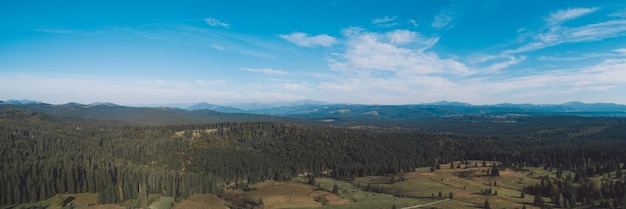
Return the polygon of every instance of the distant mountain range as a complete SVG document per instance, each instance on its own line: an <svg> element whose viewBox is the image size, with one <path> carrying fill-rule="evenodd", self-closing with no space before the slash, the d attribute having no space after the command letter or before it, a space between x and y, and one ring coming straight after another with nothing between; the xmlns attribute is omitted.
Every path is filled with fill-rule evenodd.
<svg viewBox="0 0 626 209"><path fill-rule="evenodd" d="M227 106L222 106L205 103L200 103L186 108L190 110L206 109L221 112L271 115L298 118L369 118L392 119L404 119L436 117L442 117L458 115L490 115L513 114L540 115L561 115L584 116L593 116L626 117L626 105L622 105L610 103L596 103L590 104L578 102L571 102L562 104L546 105L524 104L473 105L465 103L444 101L440 102L423 104L403 105L371 105L349 104L332 104L321 102L310 101L308 102L286 103L282 106L270 105L257 105L256 108L239 108Z"/></svg>

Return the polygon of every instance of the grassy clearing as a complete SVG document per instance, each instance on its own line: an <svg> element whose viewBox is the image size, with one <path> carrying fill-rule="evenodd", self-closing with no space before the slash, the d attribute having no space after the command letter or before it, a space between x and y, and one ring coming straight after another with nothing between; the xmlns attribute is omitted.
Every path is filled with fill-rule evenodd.
<svg viewBox="0 0 626 209"><path fill-rule="evenodd" d="M210 195L194 195L182 201L173 208L177 209L227 209L229 208L225 206L225 200L222 199L212 194L208 194Z"/></svg>
<svg viewBox="0 0 626 209"><path fill-rule="evenodd" d="M364 191L352 184L353 183L327 178L316 178L316 183L323 189L327 191L332 191L333 185L337 184L340 196L347 201L346 204L340 204L325 206L323 208L338 209L368 209L391 208L395 205L398 208L428 203L433 201L436 199L428 198L417 199L415 198L402 198L387 194ZM307 181L305 178L295 178L294 181L303 182ZM297 207L289 207L292 208L299 208Z"/></svg>
<svg viewBox="0 0 626 209"><path fill-rule="evenodd" d="M486 199L488 199L492 208L521 208L524 204L528 208L534 208L531 204L534 197L528 194L524 199L520 198L522 188L533 185L539 182L538 176L555 175L556 170L550 172L542 169L522 170L500 169L500 176L494 177L487 175L487 171L490 167L482 167L480 161L477 168L473 162L470 168L465 168L465 165L461 165L461 168L450 168L450 164L442 164L440 169L438 169L434 172L430 172L430 168L419 168L414 172L410 172L394 176L395 182L391 184L391 175L385 176L376 176L360 177L353 180L352 184L361 189L366 190L391 194L397 197L410 197L425 200L436 201L440 191L444 199L452 192L454 199L449 201L438 202L435 204L427 206L427 208L457 208L482 207ZM498 194L483 194L483 191L491 188L492 193L498 192ZM396 204L397 208L406 207L405 205ZM401 176L405 181L399 181ZM382 204L379 208L386 208ZM487 162L487 166L493 163ZM380 199L384 202L389 200ZM465 172L465 176L460 174ZM547 203L550 200L545 199Z"/></svg>
<svg viewBox="0 0 626 209"><path fill-rule="evenodd" d="M171 209L175 202L175 199L172 197L163 197L152 203L147 207L150 209Z"/></svg>
<svg viewBox="0 0 626 209"><path fill-rule="evenodd" d="M250 208L259 205L260 200L262 200L264 209L283 208L291 207L295 208L316 207L322 206L322 204L315 199L323 195L330 205L342 204L343 199L335 194L322 190L321 190L314 186L298 182L277 182L269 181L253 185L250 187L251 191L246 192L233 190L225 192L224 197L228 202L227 205L234 206L232 205L243 206Z"/></svg>
<svg viewBox="0 0 626 209"><path fill-rule="evenodd" d="M57 196L52 197L48 199L37 202L33 202L15 205L0 206L0 209L10 209L33 208L60 209L71 209L69 208L78 209L125 209L122 206L113 204L96 205L97 203L98 193L80 193L78 194L65 194Z"/></svg>

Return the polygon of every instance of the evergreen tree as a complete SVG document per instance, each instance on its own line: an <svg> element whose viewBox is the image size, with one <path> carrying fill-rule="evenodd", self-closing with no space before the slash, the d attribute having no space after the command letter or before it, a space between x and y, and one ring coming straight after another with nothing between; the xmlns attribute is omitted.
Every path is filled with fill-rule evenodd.
<svg viewBox="0 0 626 209"><path fill-rule="evenodd" d="M332 191L332 193L338 194L339 192L338 185L335 183L334 183Z"/></svg>
<svg viewBox="0 0 626 209"><path fill-rule="evenodd" d="M438 193L438 198L443 198L442 192L440 190Z"/></svg>
<svg viewBox="0 0 626 209"><path fill-rule="evenodd" d="M538 205L536 206L542 207L546 204L545 203L543 199L540 194L541 193L537 193L534 198L533 204Z"/></svg>
<svg viewBox="0 0 626 209"><path fill-rule="evenodd" d="M316 186L316 183L315 178L313 174L311 174L310 173L308 182L311 186L312 185Z"/></svg>
<svg viewBox="0 0 626 209"><path fill-rule="evenodd" d="M522 189L521 193L520 198L525 198L525 193Z"/></svg>
<svg viewBox="0 0 626 209"><path fill-rule="evenodd" d="M486 209L490 209L490 207L488 199L486 199L484 203L484 208Z"/></svg>
<svg viewBox="0 0 626 209"><path fill-rule="evenodd" d="M137 205L138 208L148 208L148 195L146 185L148 184L142 183L144 184L139 184L138 187Z"/></svg>
<svg viewBox="0 0 626 209"><path fill-rule="evenodd" d="M450 192L448 197L449 199L453 199L453 194L454 193Z"/></svg>
<svg viewBox="0 0 626 209"><path fill-rule="evenodd" d="M318 197L314 200L318 202L322 205L323 206L324 206L328 205L328 201L325 196L326 195L322 195Z"/></svg>
<svg viewBox="0 0 626 209"><path fill-rule="evenodd" d="M499 170L495 164L496 163L494 163L491 170L491 174L489 175L494 176L500 176Z"/></svg>
<svg viewBox="0 0 626 209"><path fill-rule="evenodd" d="M262 199L263 198L259 198L258 203L257 205L262 206L264 205L264 203Z"/></svg>

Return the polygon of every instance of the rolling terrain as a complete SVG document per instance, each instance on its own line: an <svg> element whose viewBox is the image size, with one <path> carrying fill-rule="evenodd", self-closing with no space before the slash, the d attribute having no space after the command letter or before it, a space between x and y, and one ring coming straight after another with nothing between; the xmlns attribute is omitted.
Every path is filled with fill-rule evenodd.
<svg viewBox="0 0 626 209"><path fill-rule="evenodd" d="M0 208L106 208L115 207L138 208L307 208L315 207L336 208L481 208L487 200L493 208L533 208L542 206L560 207L573 204L581 208L596 206L623 207L625 185L623 171L626 161L626 118L619 117L579 116L552 112L525 114L515 111L472 113L477 107L454 103L434 104L404 112L407 107L387 106L343 106L334 114L347 116L328 121L319 120L326 117L283 116L242 113L223 113L210 110L187 110L172 108L127 107L106 103L86 105L73 103L62 105L28 102L3 102L0 106L0 151L2 155L0 185ZM361 117L356 112L371 112L373 108L380 112ZM536 203L535 196L544 201Z"/></svg>

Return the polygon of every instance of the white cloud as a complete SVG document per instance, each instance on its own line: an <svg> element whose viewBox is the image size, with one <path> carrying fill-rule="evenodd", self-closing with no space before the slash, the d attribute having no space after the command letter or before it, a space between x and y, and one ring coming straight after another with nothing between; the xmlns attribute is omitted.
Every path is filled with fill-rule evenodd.
<svg viewBox="0 0 626 209"><path fill-rule="evenodd" d="M343 30L344 50L330 55L328 59L330 69L335 73L316 76L321 80L315 88L324 95L326 100L350 103L389 104L400 104L450 100L482 104L507 102L522 103L554 103L572 101L591 101L601 94L612 94L626 90L626 59L604 59L591 66L556 70L540 70L524 69L517 71L505 70L526 60L527 56L499 55L485 55L475 63L466 63L450 58L444 58L429 49L438 42L438 37L426 37L417 32L406 30L397 30L386 32L371 32L361 28L353 27ZM624 58L618 55L626 50L616 49L607 53L616 58ZM610 101L602 101L624 103L624 99L617 99Z"/></svg>
<svg viewBox="0 0 626 209"><path fill-rule="evenodd" d="M380 27L392 27L398 25L398 23L397 22L393 22L397 19L398 16L388 17L390 16L386 16L384 17L376 18L371 20L371 24L373 24Z"/></svg>
<svg viewBox="0 0 626 209"><path fill-rule="evenodd" d="M544 103L547 101L554 103L585 100L585 98L594 98L599 94L618 95L626 89L626 70L626 59L608 59L590 66L578 68L570 68L561 70L543 71L536 72L532 74L514 77L504 75L497 77L482 77L478 79L468 80L463 80L461 84L468 92L477 92L481 93L482 101L493 101L502 102L501 98L509 98L508 102L523 103ZM626 100L619 98L613 98L613 101L607 101L604 97L605 102L611 102L624 103ZM589 99L594 102L598 102L598 100Z"/></svg>
<svg viewBox="0 0 626 209"><path fill-rule="evenodd" d="M36 32L50 33L53 34L66 34L75 33L75 31L62 29L35 29Z"/></svg>
<svg viewBox="0 0 626 209"><path fill-rule="evenodd" d="M522 56L518 58L511 56L505 56L507 57L502 57L504 60L497 62L494 63L486 67L480 69L480 70L482 74L487 73L498 73L500 70L508 68L508 67L519 63L525 60L526 60L526 56Z"/></svg>
<svg viewBox="0 0 626 209"><path fill-rule="evenodd" d="M343 32L347 39L346 52L333 57L329 60L331 64L331 69L339 71L361 74L374 74L387 71L396 73L398 75L414 75L435 73L440 74L458 75L470 73L468 68L460 63L450 59L443 59L433 52L424 52L438 41L437 37L429 38L425 37L418 33L406 30L396 30L385 33L377 33L364 31L356 29L350 29Z"/></svg>
<svg viewBox="0 0 626 209"><path fill-rule="evenodd" d="M390 16L383 16L385 17L376 18L371 20L372 25L373 24L377 24L386 23L396 20L398 16L388 17Z"/></svg>
<svg viewBox="0 0 626 209"><path fill-rule="evenodd" d="M305 33L299 32L294 32L290 34L281 34L280 37L281 38L293 43L299 46L309 47L313 47L320 46L327 47L332 45L336 43L337 41L336 39L326 34L323 34L315 36L310 36Z"/></svg>
<svg viewBox="0 0 626 209"><path fill-rule="evenodd" d="M434 20L431 26L436 29L440 29L448 25L453 19L453 17L449 14L444 13L440 13L434 17Z"/></svg>
<svg viewBox="0 0 626 209"><path fill-rule="evenodd" d="M319 78L323 80L317 87L321 92L332 92L331 98L340 102L383 104L414 103L418 101L436 101L453 98L457 98L463 101L472 95L467 93L457 93L460 86L453 81L473 73L466 65L454 60L440 57L436 53L427 51L438 41L439 37L426 37L417 32L405 30L396 30L383 33L370 32L360 28L349 28L343 31L345 42L345 52L334 54L328 58L330 68L336 73L332 76L326 75Z"/></svg>
<svg viewBox="0 0 626 209"><path fill-rule="evenodd" d="M626 8L622 9L613 13L612 12L609 16L622 18L626 18Z"/></svg>
<svg viewBox="0 0 626 209"><path fill-rule="evenodd" d="M212 47L220 51L226 51L226 48L223 47L219 45L215 44L213 44Z"/></svg>
<svg viewBox="0 0 626 209"><path fill-rule="evenodd" d="M414 27L418 27L418 26L417 22L413 19L410 19L406 22L408 23L414 26Z"/></svg>
<svg viewBox="0 0 626 209"><path fill-rule="evenodd" d="M388 32L386 35L389 40L390 43L395 44L404 44L408 43L413 42L417 39L418 33L407 30L394 30L396 31Z"/></svg>
<svg viewBox="0 0 626 209"><path fill-rule="evenodd" d="M211 26L229 28L229 24L227 23L222 22L217 19L210 17L211 18L206 18L204 19L205 23L209 24Z"/></svg>
<svg viewBox="0 0 626 209"><path fill-rule="evenodd" d="M578 18L584 15L589 14L597 10L596 8L578 8L574 9L561 10L553 13L546 20L546 26L539 32L522 34L522 36L527 36L530 34L533 40L515 49L505 50L503 54L512 54L533 51L561 44L572 43L586 42L602 40L608 38L626 36L626 20L610 20L579 26L566 27L561 25L562 22Z"/></svg>
<svg viewBox="0 0 626 209"><path fill-rule="evenodd" d="M271 75L284 75L288 74L287 72L280 70L273 69L267 68L243 68L240 70L249 71L247 72L261 73Z"/></svg>
<svg viewBox="0 0 626 209"><path fill-rule="evenodd" d="M464 10L471 4L471 1L456 0L452 0L440 10L438 14L434 16L434 19L431 25L432 28L437 29L441 29L450 25L454 19L464 14Z"/></svg>
<svg viewBox="0 0 626 209"><path fill-rule="evenodd" d="M613 50L615 52L623 54L626 54L626 48L622 48Z"/></svg>
<svg viewBox="0 0 626 209"><path fill-rule="evenodd" d="M548 22L553 25L556 25L572 19L575 19L594 12L598 9L594 8L571 8L573 9L560 10L551 14L550 15L547 19L547 23Z"/></svg>

